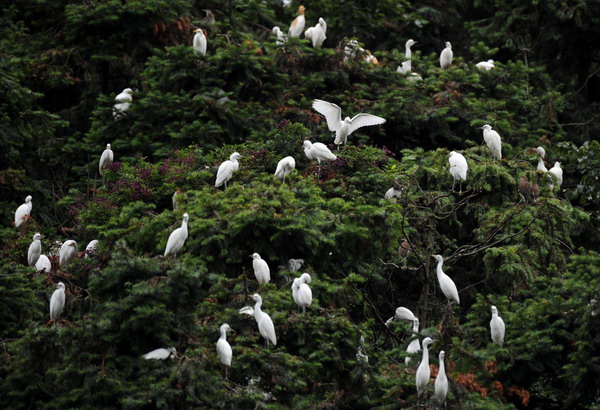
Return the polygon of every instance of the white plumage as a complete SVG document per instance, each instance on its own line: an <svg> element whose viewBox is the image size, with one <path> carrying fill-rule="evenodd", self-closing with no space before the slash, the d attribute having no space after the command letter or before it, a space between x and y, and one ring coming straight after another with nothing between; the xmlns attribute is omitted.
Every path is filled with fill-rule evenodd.
<svg viewBox="0 0 600 410"><path fill-rule="evenodd" d="M543 171L544 172L548 172L548 170L546 166L544 161L545 155L545 149L540 146L534 149L538 153L539 157L539 158L537 166L537 170Z"/></svg>
<svg viewBox="0 0 600 410"><path fill-rule="evenodd" d="M303 313L305 313L307 307L311 305L312 301L312 291L308 285L311 281L311 276L307 273L303 273L299 279L298 283L297 298L298 307L302 308Z"/></svg>
<svg viewBox="0 0 600 410"><path fill-rule="evenodd" d="M389 327L389 323L396 319L401 320L406 320L412 322L417 318L408 308L402 307L398 307L395 311L395 316L394 316L389 319L385 322L386 327Z"/></svg>
<svg viewBox="0 0 600 410"><path fill-rule="evenodd" d="M25 203L19 206L15 212L15 226L18 227L24 222L26 218L30 217L31 212L32 208L32 196L28 195L25 199Z"/></svg>
<svg viewBox="0 0 600 410"><path fill-rule="evenodd" d="M505 333L505 324L502 318L498 315L498 311L495 305L491 307L492 314L492 318L490 322L490 328L492 341L497 345L502 346L504 341Z"/></svg>
<svg viewBox="0 0 600 410"><path fill-rule="evenodd" d="M291 156L287 156L279 161L275 172L275 176L280 179L283 179L283 183L285 183L285 177L291 173L295 168L296 164L294 158Z"/></svg>
<svg viewBox="0 0 600 410"><path fill-rule="evenodd" d="M50 300L50 320L58 320L64 308L65 302L65 285L60 281L57 285L57 289L53 293Z"/></svg>
<svg viewBox="0 0 600 410"><path fill-rule="evenodd" d="M421 350L421 346L418 337L415 338L415 339L410 342L406 350L407 354L414 354ZM414 337L415 335L416 337L419 331L419 320L420 319L416 318L413 321L413 327L412 329ZM405 358L405 364L407 367L412 359L410 356L408 356L406 357Z"/></svg>
<svg viewBox="0 0 600 410"><path fill-rule="evenodd" d="M563 178L563 170L562 170L560 162L555 162L554 166L548 171L550 173L556 177L558 187L562 186ZM552 183L549 188L554 189L554 185Z"/></svg>
<svg viewBox="0 0 600 410"><path fill-rule="evenodd" d="M226 333L228 330L232 330L228 324L224 322L224 324L220 326L220 337L216 343L216 347L217 353L220 359L220 362L225 366L230 367L232 360L232 349L230 345L226 339Z"/></svg>
<svg viewBox="0 0 600 410"><path fill-rule="evenodd" d="M197 29L193 31L196 33L193 39L193 47L196 53L202 55L206 55L207 45L207 40L204 31L201 29Z"/></svg>
<svg viewBox="0 0 600 410"><path fill-rule="evenodd" d="M230 155L230 159L225 161L219 166L216 179L215 186L217 188L224 184L225 190L227 187L227 182L231 179L233 175L239 168L239 164L238 159L243 157L237 152Z"/></svg>
<svg viewBox="0 0 600 410"><path fill-rule="evenodd" d="M164 349L166 348L159 348L145 354L142 356L147 360L165 360L169 358L173 359L176 355L177 353L175 347Z"/></svg>
<svg viewBox="0 0 600 410"><path fill-rule="evenodd" d="M102 174L104 169L108 168L112 165L114 157L113 151L111 149L111 144L107 144L105 149L102 154L99 163L99 173Z"/></svg>
<svg viewBox="0 0 600 410"><path fill-rule="evenodd" d="M128 111L130 107L132 102L132 98L133 90L129 88L125 88L115 99L116 103L113 107L113 116L115 120L119 118Z"/></svg>
<svg viewBox="0 0 600 410"><path fill-rule="evenodd" d="M42 252L41 237L41 233L37 233L33 236L33 240L28 249L28 266L35 266L40 257Z"/></svg>
<svg viewBox="0 0 600 410"><path fill-rule="evenodd" d="M438 374L435 381L434 385L435 391L435 397L439 404L445 403L448 390L448 380L445 371L445 366L444 361L445 357L445 353L443 350L439 352L439 367Z"/></svg>
<svg viewBox="0 0 600 410"><path fill-rule="evenodd" d="M300 286L300 278L294 278L291 288L292 292L293 299L296 304L300 307L300 305L298 299L298 290Z"/></svg>
<svg viewBox="0 0 600 410"><path fill-rule="evenodd" d="M444 48L440 54L440 65L442 69L446 69L450 67L452 64L453 56L452 47L450 42L445 42L446 47Z"/></svg>
<svg viewBox="0 0 600 410"><path fill-rule="evenodd" d="M388 189L384 195L384 199L401 198L402 191L393 187L392 187Z"/></svg>
<svg viewBox="0 0 600 410"><path fill-rule="evenodd" d="M170 235L164 252L164 257L172 253L176 255L179 250L183 247L186 240L188 236L188 228L187 224L189 219L189 216L186 212L183 216L182 225L178 228L173 231Z"/></svg>
<svg viewBox="0 0 600 410"><path fill-rule="evenodd" d="M323 18L319 18L319 22L313 27L311 27L305 31L305 38L310 39L314 48L321 47L326 37L327 24Z"/></svg>
<svg viewBox="0 0 600 410"><path fill-rule="evenodd" d="M454 191L455 182L459 180L460 187L459 191L462 192L462 181L466 180L468 168L468 164L465 157L461 154L453 151L449 155L448 159L450 166L449 172L453 177L453 183L452 190Z"/></svg>
<svg viewBox="0 0 600 410"><path fill-rule="evenodd" d="M62 267L67 266L77 255L77 245L76 241L72 240L66 240L61 246L59 253L59 266Z"/></svg>
<svg viewBox="0 0 600 410"><path fill-rule="evenodd" d="M444 273L442 269L443 261L443 257L440 255L432 255L433 258L437 260L437 269L436 267L438 281L443 294L447 297L449 301L455 301L458 305L460 302L458 293L457 288L454 282L449 276Z"/></svg>
<svg viewBox="0 0 600 410"><path fill-rule="evenodd" d="M494 61L495 60L489 59L491 60L483 61L482 61L476 64L476 67L481 70L489 71L495 68Z"/></svg>
<svg viewBox="0 0 600 410"><path fill-rule="evenodd" d="M492 152L494 158L498 159L502 159L501 148L501 139L499 135L490 125L487 124L479 128L483 130L483 137L485 142L488 147Z"/></svg>
<svg viewBox="0 0 600 410"><path fill-rule="evenodd" d="M405 44L405 59L410 61L412 57L411 47L415 44L418 43L412 39L409 39Z"/></svg>
<svg viewBox="0 0 600 410"><path fill-rule="evenodd" d="M298 16L295 18L290 26L288 33L288 37L299 37L304 29L305 25L305 15L304 17L305 8L302 4L298 9Z"/></svg>
<svg viewBox="0 0 600 410"><path fill-rule="evenodd" d="M266 261L262 259L258 253L254 253L249 257L253 258L252 264L256 279L260 283L268 283L270 280L270 269Z"/></svg>
<svg viewBox="0 0 600 410"><path fill-rule="evenodd" d="M361 127L377 125L385 123L385 119L371 114L361 113L354 116L353 118L347 117L342 120L341 109L338 105L323 100L315 99L313 102L312 106L316 111L325 116L329 130L336 133L334 144L339 145L346 142L348 136Z"/></svg>
<svg viewBox="0 0 600 410"><path fill-rule="evenodd" d="M273 33L276 37L276 45L280 46L284 45L287 41L287 37L281 30L278 26L274 26L272 30Z"/></svg>
<svg viewBox="0 0 600 410"><path fill-rule="evenodd" d="M423 352L422 359L418 367L416 374L416 385L418 396L420 396L424 393L426 393L427 385L429 381L430 375L429 359L428 348L433 342L432 338L427 337L422 341L422 346Z"/></svg>
<svg viewBox="0 0 600 410"><path fill-rule="evenodd" d="M313 143L305 139L303 146L305 154L309 160L317 160L320 168L321 161L326 160L332 161L337 159L337 156L331 152L327 146L319 142Z"/></svg>
<svg viewBox="0 0 600 410"><path fill-rule="evenodd" d="M269 315L261 310L262 303L262 299L259 294L254 294L252 298L256 302L254 308L250 307L245 307L240 309L239 313L242 314L254 315L256 321L258 326L259 331L265 340L267 347L268 347L269 340L274 346L277 343L275 330L274 325Z"/></svg>
<svg viewBox="0 0 600 410"><path fill-rule="evenodd" d="M49 259L46 255L40 255L39 259L38 260L35 265L36 270L48 273L51 271L51 263Z"/></svg>
<svg viewBox="0 0 600 410"><path fill-rule="evenodd" d="M98 241L99 240L91 240L86 247L85 252L84 251L85 255L84 258L88 258L89 256L90 255L95 253L97 249Z"/></svg>

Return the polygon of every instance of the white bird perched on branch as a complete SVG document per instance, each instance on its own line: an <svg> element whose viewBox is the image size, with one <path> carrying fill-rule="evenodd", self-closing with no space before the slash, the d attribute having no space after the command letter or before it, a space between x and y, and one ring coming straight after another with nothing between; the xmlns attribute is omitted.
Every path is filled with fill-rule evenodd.
<svg viewBox="0 0 600 410"><path fill-rule="evenodd" d="M445 403L448 390L448 380L445 371L445 366L444 361L445 357L445 353L443 350L439 352L439 367L438 374L435 381L434 385L435 391L435 397L439 404Z"/></svg>
<svg viewBox="0 0 600 410"><path fill-rule="evenodd" d="M90 255L96 253L97 250L98 240L91 240L86 247L85 252L84 251L85 255L84 258L88 258L89 256Z"/></svg>
<svg viewBox="0 0 600 410"><path fill-rule="evenodd" d="M432 255L432 257L438 261L436 270L438 281L441 289L444 295L448 298L449 302L454 300L458 305L460 302L458 293L457 288L454 282L448 275L444 273L442 269L443 261L443 257L440 255Z"/></svg>
<svg viewBox="0 0 600 410"><path fill-rule="evenodd" d="M227 369L231 366L232 356L232 349L230 345L226 339L226 332L229 330L233 331L227 323L225 323L220 326L220 337L216 344L216 349L221 363L225 368L225 377L227 380Z"/></svg>
<svg viewBox="0 0 600 410"><path fill-rule="evenodd" d="M281 30L278 26L274 26L272 30L273 33L276 37L276 45L280 46L284 45L287 41L287 37Z"/></svg>
<svg viewBox="0 0 600 410"><path fill-rule="evenodd" d="M456 181L459 181L459 193L462 193L462 181L465 181L467 176L468 166L466 159L462 154L453 151L449 154L448 159L450 166L449 171L453 178L452 192L454 189Z"/></svg>
<svg viewBox="0 0 600 410"><path fill-rule="evenodd" d="M305 32L305 38L310 39L314 48L321 47L323 43L326 38L327 24L323 18L319 18L319 22L313 27L308 28Z"/></svg>
<svg viewBox="0 0 600 410"><path fill-rule="evenodd" d="M495 68L494 61L495 60L490 59L486 61L482 61L476 64L476 67L481 70L489 71Z"/></svg>
<svg viewBox="0 0 600 410"><path fill-rule="evenodd" d="M434 342L431 338L427 337L422 341L422 346L423 352L422 359L417 369L416 376L416 385L418 397L422 396L426 391L430 376L429 358L428 347Z"/></svg>
<svg viewBox="0 0 600 410"><path fill-rule="evenodd" d="M321 161L326 160L332 161L337 159L337 156L331 152L327 146L323 144L318 142L314 143L314 144L307 140L304 140L303 146L305 154L309 160L317 160L319 167L319 173L320 169Z"/></svg>
<svg viewBox="0 0 600 410"><path fill-rule="evenodd" d="M99 173L102 174L104 170L108 168L112 165L114 158L114 154L112 150L111 149L111 144L107 144L105 149L101 155L99 163Z"/></svg>
<svg viewBox="0 0 600 410"><path fill-rule="evenodd" d="M174 254L175 258L178 251L183 247L186 240L188 236L188 224L189 216L186 212L183 216L182 223L181 227L175 229L170 235L168 239L164 254L165 257L170 254Z"/></svg>
<svg viewBox="0 0 600 410"><path fill-rule="evenodd" d="M415 339L411 341L407 347L406 351L409 355L414 354L421 350L421 346L418 337L416 337L419 331L419 319L415 318L413 321L413 326L412 331ZM405 365L408 366L412 358L408 355L405 359Z"/></svg>
<svg viewBox="0 0 600 410"><path fill-rule="evenodd" d="M398 307L395 311L395 316L392 317L386 321L386 327L389 327L389 323L396 319L401 320L406 320L412 322L417 318L408 308L402 307Z"/></svg>
<svg viewBox="0 0 600 410"><path fill-rule="evenodd" d="M297 305L301 308L304 314L306 312L306 308L312 304L312 291L308 285L311 281L311 276L307 273L303 273L300 277L297 283L298 288L297 291Z"/></svg>
<svg viewBox="0 0 600 410"><path fill-rule="evenodd" d="M254 272L256 278L259 283L268 283L270 280L270 269L266 261L262 259L258 253L254 253L249 256L253 259L252 263Z"/></svg>
<svg viewBox="0 0 600 410"><path fill-rule="evenodd" d="M263 338L265 339L266 345L268 347L269 340L275 346L277 343L276 335L274 325L269 315L261 310L262 303L262 299L259 294L254 294L252 298L256 302L254 308L248 306L240 309L239 313L244 314L253 315L257 323L259 331Z"/></svg>
<svg viewBox="0 0 600 410"><path fill-rule="evenodd" d="M227 182L231 179L233 175L239 168L239 164L238 159L243 157L237 152L230 155L230 159L225 161L219 166L216 179L215 186L217 188L224 184L226 190L227 188Z"/></svg>
<svg viewBox="0 0 600 410"><path fill-rule="evenodd" d="M59 282L56 289L53 293L50 300L50 319L54 321L58 320L64 308L65 302L65 286L63 282Z"/></svg>
<svg viewBox="0 0 600 410"><path fill-rule="evenodd" d="M561 167L561 163L557 161L554 165L548 172L556 177L557 181L557 184L559 188L562 184L563 180L563 171ZM551 183L550 188L552 190L554 189L554 185L552 184Z"/></svg>
<svg viewBox="0 0 600 410"><path fill-rule="evenodd" d="M540 146L534 149L538 154L539 158L537 166L537 170L545 172L549 172L546 166L544 161L545 155L545 149Z"/></svg>
<svg viewBox="0 0 600 410"><path fill-rule="evenodd" d="M76 241L72 240L66 240L61 246L59 253L59 266L62 267L67 266L77 255L77 245Z"/></svg>
<svg viewBox="0 0 600 410"><path fill-rule="evenodd" d="M405 59L407 60L411 60L412 56L412 53L411 48L414 44L418 43L412 39L410 39L406 41L405 46Z"/></svg>
<svg viewBox="0 0 600 410"><path fill-rule="evenodd" d="M49 259L46 255L40 255L39 259L38 260L35 265L36 270L48 273L51 271L51 263Z"/></svg>
<svg viewBox="0 0 600 410"><path fill-rule="evenodd" d="M20 205L15 212L15 226L18 227L27 219L29 218L31 213L32 207L32 196L28 195L25 199L25 203Z"/></svg>
<svg viewBox="0 0 600 410"><path fill-rule="evenodd" d="M287 156L279 161L275 172L275 176L280 179L283 179L283 183L285 183L285 177L292 172L295 168L296 164L294 158L291 156Z"/></svg>
<svg viewBox="0 0 600 410"><path fill-rule="evenodd" d="M147 353L143 355L144 359L149 360L165 360L169 358L174 359L177 353L174 347L168 348L159 348Z"/></svg>
<svg viewBox="0 0 600 410"><path fill-rule="evenodd" d="M206 55L207 45L207 41L206 34L204 30L200 28L199 28L195 30L194 31L195 35L193 39L193 47L196 54L202 55Z"/></svg>
<svg viewBox="0 0 600 410"><path fill-rule="evenodd" d="M293 21L290 26L288 33L288 37L299 37L304 29L305 25L305 15L304 17L305 8L302 4L298 9L298 15Z"/></svg>
<svg viewBox="0 0 600 410"><path fill-rule="evenodd" d="M501 139L498 133L490 127L490 125L486 124L478 128L483 130L483 137L486 144L491 151L494 158L498 159L502 159L501 148Z"/></svg>
<svg viewBox="0 0 600 410"><path fill-rule="evenodd" d="M502 318L498 315L498 311L495 305L491 307L492 314L492 318L490 322L490 326L491 336L493 342L501 347L503 345L505 334L505 324Z"/></svg>
<svg viewBox="0 0 600 410"><path fill-rule="evenodd" d="M401 197L402 192L400 188L396 189L398 187L394 186L389 189L388 189L384 195L384 199L389 199L396 198L400 199Z"/></svg>
<svg viewBox="0 0 600 410"><path fill-rule="evenodd" d="M342 113L341 109L338 105L323 100L315 99L313 102L312 106L316 111L325 116L329 130L336 133L335 139L334 143L339 146L347 141L347 137L359 128L367 126L380 125L387 121L383 118L375 115L363 113L357 114L353 118L347 117L342 120Z"/></svg>
<svg viewBox="0 0 600 410"><path fill-rule="evenodd" d="M446 47L441 51L440 56L440 64L441 68L445 70L446 69L450 67L452 65L453 55L452 47L450 42L445 42Z"/></svg>
<svg viewBox="0 0 600 410"><path fill-rule="evenodd" d="M38 261L40 257L42 252L41 237L42 237L40 233L36 233L33 237L33 240L28 249L28 266L35 266Z"/></svg>
<svg viewBox="0 0 600 410"><path fill-rule="evenodd" d="M121 93L117 95L115 99L116 103L113 107L113 116L115 120L119 119L120 117L128 111L130 107L132 102L132 98L133 90L129 88L125 88Z"/></svg>
<svg viewBox="0 0 600 410"><path fill-rule="evenodd" d="M293 299L296 304L300 307L300 305L298 299L298 290L300 286L300 278L294 278L291 288L292 292Z"/></svg>

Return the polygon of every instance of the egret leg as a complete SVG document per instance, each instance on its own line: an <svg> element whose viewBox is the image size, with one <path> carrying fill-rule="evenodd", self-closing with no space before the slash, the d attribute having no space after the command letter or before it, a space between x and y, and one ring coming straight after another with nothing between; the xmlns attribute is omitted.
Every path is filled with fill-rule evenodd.
<svg viewBox="0 0 600 410"><path fill-rule="evenodd" d="M459 195L462 195L462 180L460 180L459 183Z"/></svg>
<svg viewBox="0 0 600 410"><path fill-rule="evenodd" d="M228 189L227 188L227 183L225 180L224 184L224 188L225 186L224 190Z"/></svg>
<svg viewBox="0 0 600 410"><path fill-rule="evenodd" d="M304 304L302 307L302 313L305 314L306 312L306 307Z"/></svg>
<svg viewBox="0 0 600 410"><path fill-rule="evenodd" d="M453 178L452 192L454 192L455 186L455 181L457 181Z"/></svg>
<svg viewBox="0 0 600 410"><path fill-rule="evenodd" d="M285 173L283 179L283 184L285 184L285 180L286 176Z"/></svg>

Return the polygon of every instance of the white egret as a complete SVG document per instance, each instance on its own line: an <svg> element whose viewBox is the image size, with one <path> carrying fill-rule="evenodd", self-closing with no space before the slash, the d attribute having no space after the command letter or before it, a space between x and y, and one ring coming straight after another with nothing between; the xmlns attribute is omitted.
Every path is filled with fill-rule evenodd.
<svg viewBox="0 0 600 410"><path fill-rule="evenodd" d="M298 306L302 308L303 313L306 313L306 308L312 304L312 291L308 285L311 281L311 276L307 273L303 273L299 279L299 286L297 292L297 302Z"/></svg>
<svg viewBox="0 0 600 410"><path fill-rule="evenodd" d="M231 366L232 356L232 349L230 345L226 339L226 332L229 330L233 331L227 323L225 323L220 326L220 337L216 344L216 349L222 365L225 366L225 377L227 380L227 369Z"/></svg>
<svg viewBox="0 0 600 410"><path fill-rule="evenodd" d="M545 149L540 146L534 149L538 154L539 158L537 166L537 170L543 171L544 172L548 172L548 170L546 166L544 161L545 155Z"/></svg>
<svg viewBox="0 0 600 410"><path fill-rule="evenodd" d="M41 233L37 233L33 235L33 240L28 249L28 266L35 266L40 257L42 252L41 237Z"/></svg>
<svg viewBox="0 0 600 410"><path fill-rule="evenodd" d="M298 300L298 292L300 285L300 278L294 278L294 279L291 286L293 299L296 304L300 307L300 304Z"/></svg>
<svg viewBox="0 0 600 410"><path fill-rule="evenodd" d="M379 125L387 121L383 118L375 115L363 113L357 114L353 118L347 117L342 120L342 113L341 109L338 105L323 100L315 99L313 102L312 106L316 111L325 116L329 130L336 133L334 144L338 145L338 150L341 143L346 143L348 136L361 127Z"/></svg>
<svg viewBox="0 0 600 410"><path fill-rule="evenodd" d="M182 203L183 203L187 200L187 196L183 189L178 187L172 197L172 201L173 209L174 211L180 208Z"/></svg>
<svg viewBox="0 0 600 410"><path fill-rule="evenodd" d="M454 301L458 304L460 304L457 288L454 282L448 275L444 273L442 269L443 261L443 257L440 255L432 255L433 258L437 260L437 269L436 267L438 281L441 289L444 295L448 298L449 302Z"/></svg>
<svg viewBox="0 0 600 410"><path fill-rule="evenodd" d="M299 37L304 29L305 25L305 15L304 17L305 8L302 4L298 9L298 15L293 21L290 26L288 33L288 37Z"/></svg>
<svg viewBox="0 0 600 410"><path fill-rule="evenodd" d="M280 179L283 179L283 183L285 183L285 177L292 172L295 168L296 164L294 158L291 156L287 156L279 161L275 172L275 176Z"/></svg>
<svg viewBox="0 0 600 410"><path fill-rule="evenodd" d="M491 60L483 61L482 61L476 64L476 67L481 70L489 71L495 68L494 61L495 60L489 59Z"/></svg>
<svg viewBox="0 0 600 410"><path fill-rule="evenodd" d="M145 354L142 356L147 360L165 360L169 358L174 359L177 353L174 347L168 348L159 348Z"/></svg>
<svg viewBox="0 0 600 410"><path fill-rule="evenodd" d="M483 137L485 142L488 147L492 152L493 157L497 159L502 159L501 148L501 139L498 133L490 127L490 125L486 124L478 128L483 130Z"/></svg>
<svg viewBox="0 0 600 410"><path fill-rule="evenodd" d="M555 162L554 166L548 171L551 174L555 176L557 180L557 184L559 188L562 184L563 180L563 170L562 170L560 162ZM549 188L554 189L554 185L552 183Z"/></svg>
<svg viewBox="0 0 600 410"><path fill-rule="evenodd" d="M306 157L310 160L316 159L318 161L319 169L320 174L320 169L321 161L326 160L332 161L337 159L337 156L331 152L327 146L321 143L317 142L313 144L308 140L304 140L303 146Z"/></svg>
<svg viewBox="0 0 600 410"><path fill-rule="evenodd" d="M446 47L444 48L440 54L440 64L441 68L445 70L445 69L449 68L452 64L453 56L452 47L450 42L445 42Z"/></svg>
<svg viewBox="0 0 600 410"><path fill-rule="evenodd" d="M360 47L359 43L358 41L353 39L347 42L344 48L344 61L345 63L348 59L352 59L358 56L358 54L364 52L364 49Z"/></svg>
<svg viewBox="0 0 600 410"><path fill-rule="evenodd" d="M411 48L413 45L417 43L417 42L412 39L410 39L406 41L405 46L405 59L410 61L412 56Z"/></svg>
<svg viewBox="0 0 600 410"><path fill-rule="evenodd" d="M18 227L27 219L29 219L31 213L32 207L32 196L28 195L25 199L25 203L19 206L15 212L15 226Z"/></svg>
<svg viewBox="0 0 600 410"><path fill-rule="evenodd" d="M66 240L61 246L59 253L59 266L62 267L67 266L77 255L77 245L76 241L72 240Z"/></svg>
<svg viewBox="0 0 600 410"><path fill-rule="evenodd" d="M302 259L289 259L288 263L288 267L290 271L295 272L299 270L304 263L304 260Z"/></svg>
<svg viewBox="0 0 600 410"><path fill-rule="evenodd" d="M86 247L84 254L85 252L85 254L84 258L88 258L90 254L95 254L97 250L98 240L91 240Z"/></svg>
<svg viewBox="0 0 600 410"><path fill-rule="evenodd" d="M282 6L286 8L291 6L292 0L282 0Z"/></svg>
<svg viewBox="0 0 600 410"><path fill-rule="evenodd" d="M65 302L65 286L63 282L59 282L56 289L53 293L50 300L50 319L53 321L58 320L64 308Z"/></svg>
<svg viewBox="0 0 600 410"><path fill-rule="evenodd" d="M284 45L287 41L287 37L278 26L274 26L272 30L273 33L276 37L276 45L280 46Z"/></svg>
<svg viewBox="0 0 600 410"><path fill-rule="evenodd" d="M407 367L412 359L409 355L414 354L421 350L421 346L418 337L415 337L415 339L411 341L407 347L406 351L409 356L405 357L405 364ZM413 326L412 331L414 336L417 336L419 329L419 319L415 318L413 321Z"/></svg>
<svg viewBox="0 0 600 410"><path fill-rule="evenodd" d="M401 197L402 192L401 189L396 189L396 187L394 186L390 188L389 188L384 195L384 199L402 198Z"/></svg>
<svg viewBox="0 0 600 410"><path fill-rule="evenodd" d="M165 257L170 254L174 254L175 259L178 251L183 247L186 240L188 236L188 225L189 216L186 212L183 216L182 223L181 227L175 229L170 235L168 239L164 254Z"/></svg>
<svg viewBox="0 0 600 410"><path fill-rule="evenodd" d="M99 165L99 173L102 174L105 169L109 168L112 164L114 159L114 155L112 150L111 149L111 144L107 144L105 149L102 154L100 158Z"/></svg>
<svg viewBox="0 0 600 410"><path fill-rule="evenodd" d="M407 60L403 62L402 61L401 66L398 66L397 71L399 73L405 75L407 75L407 79L410 81L417 81L422 80L422 77L418 74L414 72L410 71L412 70L411 60Z"/></svg>
<svg viewBox="0 0 600 410"><path fill-rule="evenodd" d="M491 307L492 314L492 318L490 322L490 326L491 336L493 342L501 347L503 345L505 334L505 324L502 318L498 315L498 311L495 305Z"/></svg>
<svg viewBox="0 0 600 410"><path fill-rule="evenodd" d="M51 263L49 259L46 255L40 255L39 259L38 260L35 265L36 270L48 273L51 271Z"/></svg>
<svg viewBox="0 0 600 410"><path fill-rule="evenodd" d="M448 380L445 371L445 366L444 361L445 357L445 353L443 350L439 352L439 367L438 374L435 381L434 385L435 391L435 398L440 404L445 403L448 390Z"/></svg>
<svg viewBox="0 0 600 410"><path fill-rule="evenodd" d="M194 30L195 35L193 39L193 47L196 54L202 55L206 55L207 45L207 40L204 29L197 28L199 29Z"/></svg>
<svg viewBox="0 0 600 410"><path fill-rule="evenodd" d="M457 181L459 181L459 193L462 193L462 181L466 180L468 168L468 164L465 157L461 154L453 151L449 154L448 159L450 166L449 172L453 176L453 180L452 191L454 191L455 183Z"/></svg>
<svg viewBox="0 0 600 410"><path fill-rule="evenodd" d="M268 283L270 280L270 269L266 261L262 259L258 253L254 253L249 256L253 259L252 263L254 272L256 278L259 283Z"/></svg>
<svg viewBox="0 0 600 410"><path fill-rule="evenodd" d="M418 396L419 397L426 393L427 385L429 381L430 377L429 357L428 348L434 341L431 338L427 337L422 341L422 346L423 352L422 359L417 369L416 376L416 385Z"/></svg>
<svg viewBox="0 0 600 410"><path fill-rule="evenodd" d="M254 294L252 298L256 302L254 308L250 307L245 307L240 309L239 313L244 314L253 315L257 323L259 331L263 338L265 339L266 345L268 348L269 341L274 345L278 344L277 343L276 335L274 325L269 315L261 310L262 303L262 299L259 294Z"/></svg>
<svg viewBox="0 0 600 410"><path fill-rule="evenodd" d="M398 307L395 312L395 316L392 317L386 321L386 327L389 327L389 323L396 319L401 320L406 320L412 322L417 318L408 308L402 307Z"/></svg>
<svg viewBox="0 0 600 410"><path fill-rule="evenodd" d="M129 88L125 88L115 99L116 103L113 107L113 116L115 120L118 119L129 110L132 102L132 98L133 90Z"/></svg>
<svg viewBox="0 0 600 410"><path fill-rule="evenodd" d="M319 22L313 27L308 28L305 32L305 38L310 39L314 48L321 47L326 37L327 24L323 18L319 18Z"/></svg>
<svg viewBox="0 0 600 410"><path fill-rule="evenodd" d="M239 168L239 164L238 159L243 157L237 152L230 155L230 159L225 161L219 166L216 179L215 186L217 188L224 184L226 190L227 188L227 182L231 179L233 175Z"/></svg>

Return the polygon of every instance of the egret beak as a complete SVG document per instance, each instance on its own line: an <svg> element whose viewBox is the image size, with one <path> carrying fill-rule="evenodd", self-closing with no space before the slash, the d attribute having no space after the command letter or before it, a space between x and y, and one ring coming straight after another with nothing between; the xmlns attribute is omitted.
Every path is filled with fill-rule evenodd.
<svg viewBox="0 0 600 410"><path fill-rule="evenodd" d="M254 256L252 255L247 255L252 258Z"/></svg>
<svg viewBox="0 0 600 410"><path fill-rule="evenodd" d="M484 126L480 126L482 127L477 127L477 129L484 129Z"/></svg>

